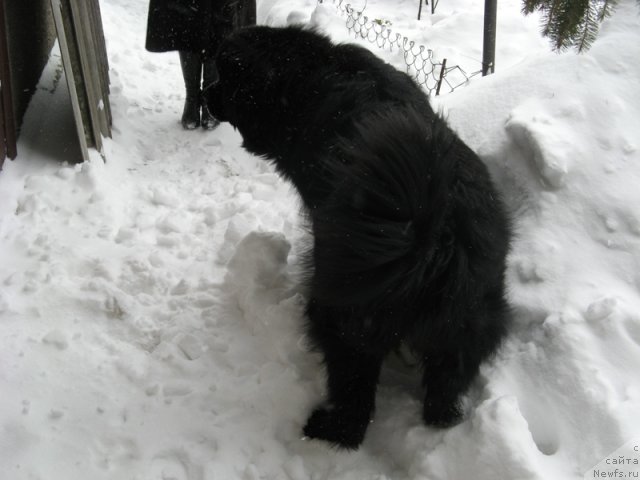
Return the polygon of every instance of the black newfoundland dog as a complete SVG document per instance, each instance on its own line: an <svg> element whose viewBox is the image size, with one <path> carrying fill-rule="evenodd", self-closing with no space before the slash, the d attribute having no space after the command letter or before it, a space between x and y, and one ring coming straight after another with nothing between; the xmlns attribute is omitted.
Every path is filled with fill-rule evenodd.
<svg viewBox="0 0 640 480"><path fill-rule="evenodd" d="M374 409L376 387L383 360L388 353L406 344L422 362L425 391L423 417L427 425L442 427L455 423L462 415L460 399L478 372L480 363L495 351L506 331L507 309L504 286L505 257L509 246L510 230L504 207L482 162L432 109L424 92L406 75L387 64L365 49L351 44L335 44L318 33L296 27L277 28L253 27L235 33L222 43L217 58L220 79L204 96L214 115L240 130L246 150L272 161L278 172L296 186L310 221L314 242L308 258L308 332L315 346L322 352L328 373L328 400L309 417L303 433L345 448L357 448L363 440Z"/></svg>

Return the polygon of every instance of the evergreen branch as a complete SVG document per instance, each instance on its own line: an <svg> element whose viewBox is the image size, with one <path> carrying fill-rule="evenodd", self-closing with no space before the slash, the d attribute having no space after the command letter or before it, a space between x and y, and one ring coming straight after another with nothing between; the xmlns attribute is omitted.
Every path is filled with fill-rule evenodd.
<svg viewBox="0 0 640 480"><path fill-rule="evenodd" d="M541 26L542 35L550 39L555 50L564 50L568 48L575 48L579 53L588 50L597 37L600 23L606 18L610 16L620 0L523 0L522 13L527 16L535 11L540 11L542 15ZM640 7L640 0L636 1Z"/></svg>

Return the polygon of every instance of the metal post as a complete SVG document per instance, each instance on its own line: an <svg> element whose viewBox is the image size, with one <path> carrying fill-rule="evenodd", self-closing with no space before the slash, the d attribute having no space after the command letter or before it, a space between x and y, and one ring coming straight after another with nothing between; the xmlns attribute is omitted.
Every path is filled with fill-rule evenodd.
<svg viewBox="0 0 640 480"><path fill-rule="evenodd" d="M483 50L482 69L482 75L484 76L495 72L495 55L496 33L497 5L497 0L485 0L484 25Z"/></svg>
<svg viewBox="0 0 640 480"><path fill-rule="evenodd" d="M441 70L438 82L437 81L436 95L437 97L440 93L441 87L446 70L446 68L447 58L443 59Z"/></svg>

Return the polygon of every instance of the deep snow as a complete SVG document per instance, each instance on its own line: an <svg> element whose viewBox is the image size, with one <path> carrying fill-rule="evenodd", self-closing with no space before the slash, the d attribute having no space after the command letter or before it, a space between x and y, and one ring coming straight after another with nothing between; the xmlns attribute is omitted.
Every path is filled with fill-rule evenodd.
<svg viewBox="0 0 640 480"><path fill-rule="evenodd" d="M95 152L91 162L75 166L59 162L68 145L57 140L64 89L53 89L59 58L54 56L27 114L17 160L4 164L0 185L0 480L149 479L295 479L563 480L579 478L620 446L631 460L640 441L640 133L640 20L635 2L626 0L606 23L591 51L583 55L549 53L534 18L522 18L517 0L501 1L496 74L434 100L459 133L487 162L514 215L518 234L510 257L508 277L515 328L496 360L485 365L467 400L469 414L461 425L441 432L421 425L418 381L396 359L384 370L376 417L362 448L356 453L337 452L319 442L301 440L301 426L325 388L318 356L308 352L302 329L303 296L296 283L296 259L306 235L298 214L296 196L265 162L242 151L238 134L225 123L213 132L185 132L178 126L183 92L177 55L144 52L146 0L101 0L111 70L114 135L105 142L106 165ZM393 28L472 72L480 59L482 1L446 0L418 23L416 1L367 1L369 17L391 20ZM293 21L309 22L340 40L350 40L343 18L329 0L319 7L314 0L259 0L259 19L274 26ZM371 49L399 68L404 65L399 53ZM628 474L638 467L608 463Z"/></svg>

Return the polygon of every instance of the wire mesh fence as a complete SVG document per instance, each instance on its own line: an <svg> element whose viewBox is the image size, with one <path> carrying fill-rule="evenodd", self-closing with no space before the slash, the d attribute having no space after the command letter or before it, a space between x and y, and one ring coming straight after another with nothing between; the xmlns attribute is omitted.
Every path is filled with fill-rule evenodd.
<svg viewBox="0 0 640 480"><path fill-rule="evenodd" d="M460 87L467 84L471 78L482 73L481 69L470 73L458 65L449 65L447 59L435 60L434 51L392 30L388 21L377 19L371 19L364 13L364 9L358 10L344 0L318 0L318 4L332 2L343 16L346 17L346 27L355 37L364 39L382 49L401 52L405 61L407 73L420 85L424 87L430 95L451 92Z"/></svg>

